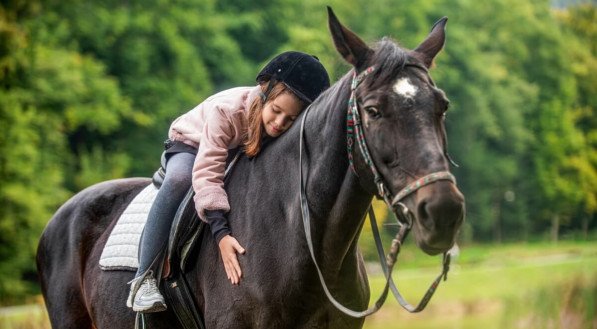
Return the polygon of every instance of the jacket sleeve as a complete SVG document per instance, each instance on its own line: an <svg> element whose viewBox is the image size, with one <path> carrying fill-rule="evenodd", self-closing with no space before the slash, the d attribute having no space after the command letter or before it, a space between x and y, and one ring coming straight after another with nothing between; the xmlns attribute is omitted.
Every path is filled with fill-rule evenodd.
<svg viewBox="0 0 597 329"><path fill-rule="evenodd" d="M230 227L229 229L228 221L223 211L219 210L205 210L206 220L210 227L213 236L218 245L221 240L224 236L231 235Z"/></svg>
<svg viewBox="0 0 597 329"><path fill-rule="evenodd" d="M233 126L232 120L227 115L226 111L216 104L215 106L204 108L206 118L197 154L193 168L192 179L192 183L195 193L194 199L197 212L199 216L202 220L206 221L205 210L221 210L227 213L230 209L227 195L224 189L224 181L225 165L229 147L235 137L236 131Z"/></svg>

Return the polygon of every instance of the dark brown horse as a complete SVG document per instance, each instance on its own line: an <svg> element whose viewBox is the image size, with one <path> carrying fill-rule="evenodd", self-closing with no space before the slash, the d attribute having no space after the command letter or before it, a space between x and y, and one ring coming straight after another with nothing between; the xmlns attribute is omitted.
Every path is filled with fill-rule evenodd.
<svg viewBox="0 0 597 329"><path fill-rule="evenodd" d="M330 10L330 28L337 51L355 68L312 103L305 124L303 166L309 170L306 186L315 254L327 283L336 298L350 308L361 310L367 307L369 290L362 259L357 249L357 242L368 206L377 190L368 166L362 155L353 147L350 155L354 160L354 172L349 163L346 118L353 71L360 72L371 66L376 68L356 88L356 101L363 120L363 130L372 160L388 189L394 195L408 184L430 173L449 171L443 118L448 102L443 92L435 86L427 71L444 42L444 19L435 25L428 37L414 50L403 49L387 38L370 48L356 35L341 25ZM346 316L335 309L324 294L309 254L301 220L299 170L299 145L300 125L296 124L254 159L241 158L226 183L231 209L229 220L232 232L248 252L239 259L244 274L241 284L233 287L226 278L216 244L209 234L203 235L197 257L188 277L207 328L361 328L364 320ZM136 194L149 183L149 179L133 178L104 182L81 191L60 208L49 223L40 241L37 259L44 297L53 327L57 329L106 328L133 328L135 314L125 306L129 282L135 273L123 271L102 271L98 265L99 257L116 220ZM418 246L429 255L439 254L451 248L464 217L464 198L453 182L444 180L420 188L402 201L414 214L413 232ZM147 315L147 328L178 328L174 314L169 311Z"/></svg>

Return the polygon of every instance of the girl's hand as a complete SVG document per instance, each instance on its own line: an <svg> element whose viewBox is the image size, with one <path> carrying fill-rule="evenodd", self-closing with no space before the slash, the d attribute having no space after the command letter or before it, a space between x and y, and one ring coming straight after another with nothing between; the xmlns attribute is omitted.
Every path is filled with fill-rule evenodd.
<svg viewBox="0 0 597 329"><path fill-rule="evenodd" d="M245 250L234 237L227 235L220 240L219 245L221 255L227 276L233 285L239 284L242 273L237 257L236 253L244 254Z"/></svg>

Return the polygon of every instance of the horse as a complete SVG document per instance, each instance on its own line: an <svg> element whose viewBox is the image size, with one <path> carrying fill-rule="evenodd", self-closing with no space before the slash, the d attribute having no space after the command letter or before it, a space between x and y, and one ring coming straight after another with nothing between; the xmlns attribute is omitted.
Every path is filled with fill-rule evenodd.
<svg viewBox="0 0 597 329"><path fill-rule="evenodd" d="M187 273L187 278L206 328L362 328L365 319L346 315L335 308L324 295L303 231L300 190L303 183L309 215L313 250L324 279L334 297L348 307L359 310L366 308L370 295L365 267L357 243L371 199L380 193L370 167L374 164L390 195L395 195L410 183L433 172L449 172L444 120L448 104L446 96L434 83L427 71L444 44L446 19L439 21L418 47L413 50L403 48L389 38L384 38L371 47L339 21L328 7L328 22L335 48L352 67L350 71L320 96L297 120L304 120L303 125L295 124L282 136L265 146L261 154L254 158L240 157L225 183L231 207L228 217L231 230L247 251L238 258L244 274L239 285L233 285L227 280L215 241L205 229ZM125 306L129 282L135 273L124 271L102 271L98 264L100 254L115 223L129 202L151 181L147 178L125 178L99 183L79 192L59 208L44 230L38 246L37 262L42 291L52 326L61 329L78 328L133 328L136 314ZM401 202L412 211L412 228L418 248L430 256L445 252L453 246L464 217L464 197L452 180L440 180L424 186L405 197ZM352 95L362 119L362 132L370 153L371 163L347 141L347 106ZM164 312L147 314L145 320L148 328L176 328L176 315L169 309ZM351 85L354 76L374 67L353 92ZM302 183L299 179L299 169L309 170Z"/></svg>

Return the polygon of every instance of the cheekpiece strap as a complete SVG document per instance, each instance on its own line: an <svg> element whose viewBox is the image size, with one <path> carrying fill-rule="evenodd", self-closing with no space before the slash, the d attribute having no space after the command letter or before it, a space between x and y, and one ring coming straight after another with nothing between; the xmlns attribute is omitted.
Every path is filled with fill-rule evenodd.
<svg viewBox="0 0 597 329"><path fill-rule="evenodd" d="M354 91L366 76L373 72L375 70L375 66L371 66L366 69L357 75L357 71L353 71L353 78L351 86L351 91Z"/></svg>
<svg viewBox="0 0 597 329"><path fill-rule="evenodd" d="M357 174L353 162L353 146L355 143L355 132L358 139L361 134L360 128L354 126L360 126L361 122L356 100L356 89L360 83L364 80L364 78L375 70L375 66L371 66L357 75L356 69L353 73L353 78L351 84L351 94L348 102L347 121L347 147L349 163L353 173Z"/></svg>

